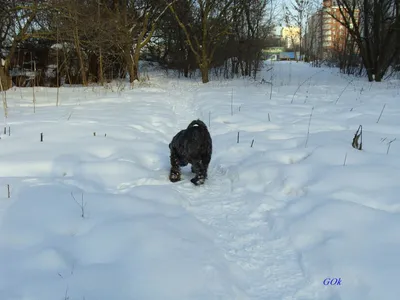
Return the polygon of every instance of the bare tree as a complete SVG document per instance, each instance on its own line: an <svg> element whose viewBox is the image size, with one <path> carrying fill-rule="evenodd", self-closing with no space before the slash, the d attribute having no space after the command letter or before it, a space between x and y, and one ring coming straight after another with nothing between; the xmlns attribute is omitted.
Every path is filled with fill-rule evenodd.
<svg viewBox="0 0 400 300"><path fill-rule="evenodd" d="M336 38L335 44L334 44L332 49L330 49L330 53L332 61L338 64L339 68L342 73L356 75L360 75L359 60L359 52L354 39L347 30L343 34Z"/></svg>
<svg viewBox="0 0 400 300"><path fill-rule="evenodd" d="M8 75L7 69L5 67L5 61L7 54L5 50L4 50L7 45L10 41L11 28L13 23L13 19L11 15L11 7L10 2L5 0L1 0L0 3L0 76L1 90L7 90L10 85L10 79Z"/></svg>
<svg viewBox="0 0 400 300"><path fill-rule="evenodd" d="M163 16L157 29L153 39L149 44L149 50L154 59L167 69L178 70L178 77L182 72L185 77L189 77L192 72L196 69L197 63L193 53L187 41L185 33L172 13L168 13ZM174 10L183 24L191 24L191 30L198 30L199 25L190 1L177 1L174 5Z"/></svg>
<svg viewBox="0 0 400 300"><path fill-rule="evenodd" d="M271 0L250 1L244 0L72 0L38 0L32 1L0 0L0 41L2 62L0 70L1 83L6 89L11 86L10 67L26 62L19 57L20 49L23 57L30 53L30 61L41 61L39 70L43 75L45 66L57 65L57 86L61 77L67 82L87 85L91 82L98 82L102 83L110 78L121 78L128 73L131 82L139 78L139 61L145 52L155 54L166 66L182 70L187 77L193 70L200 69L203 83L209 82L209 70L214 70L216 74L224 68L224 75L229 76L227 70L232 69L231 75L256 76L262 57L262 51L271 35L273 14L267 15L266 10L269 5L273 6ZM42 80L35 80L35 84L44 84Z"/></svg>
<svg viewBox="0 0 400 300"><path fill-rule="evenodd" d="M9 69L19 43L31 37L30 27L36 16L41 4L39 0L32 1L1 1L5 3L0 3L2 7L0 11L1 22L0 20L1 32L1 50L4 50L1 54L0 75L0 79L2 83L2 88L5 90L9 89L12 85Z"/></svg>
<svg viewBox="0 0 400 300"><path fill-rule="evenodd" d="M306 23L308 18L311 14L313 10L313 4L312 0L291 0L290 6L285 6L285 13L284 18L286 25L290 27L293 26L299 28L299 33L298 35L299 41L298 45L299 49L299 56L302 57L302 50L303 36L305 29ZM299 58L297 56L297 61Z"/></svg>
<svg viewBox="0 0 400 300"><path fill-rule="evenodd" d="M375 81L380 82L392 63L400 53L398 42L400 38L400 2L396 0L337 0L337 5L339 9L340 15L330 14L333 18L347 29L357 45L359 49L363 64L365 68L369 81Z"/></svg>
<svg viewBox="0 0 400 300"><path fill-rule="evenodd" d="M305 29L303 40L303 44L302 51L304 55L306 61L312 62L313 66L320 67L323 60L324 55L323 50L323 17L324 13L319 2L313 1L311 5L313 7L311 16L308 17Z"/></svg>
<svg viewBox="0 0 400 300"><path fill-rule="evenodd" d="M209 82L209 72L213 58L219 42L226 35L230 34L231 24L228 20L232 15L233 4L234 0L226 0L222 1L216 0L196 0L196 5L191 5L192 9L196 10L200 23L199 31L196 33L190 24L183 23L176 11L174 5L168 6L185 34L187 42L196 59L200 69L203 83Z"/></svg>
<svg viewBox="0 0 400 300"><path fill-rule="evenodd" d="M236 37L239 41L239 45L238 49L239 53L239 57L238 62L241 67L243 76L251 76L253 71L253 75L255 78L261 59L262 49L266 46L269 33L272 31L272 19L266 19L269 21L264 22L266 10L268 2L264 1L249 2L249 1L241 1L234 23L236 24L235 29Z"/></svg>
<svg viewBox="0 0 400 300"><path fill-rule="evenodd" d="M104 29L103 36L106 36L108 41L112 43L119 51L126 65L129 74L130 82L132 83L139 78L138 71L139 58L142 51L148 44L152 38L159 21L162 16L166 11L168 6L164 5L163 2L153 0L144 0L140 1L126 0L121 2L115 1L113 5L107 7L107 25Z"/></svg>

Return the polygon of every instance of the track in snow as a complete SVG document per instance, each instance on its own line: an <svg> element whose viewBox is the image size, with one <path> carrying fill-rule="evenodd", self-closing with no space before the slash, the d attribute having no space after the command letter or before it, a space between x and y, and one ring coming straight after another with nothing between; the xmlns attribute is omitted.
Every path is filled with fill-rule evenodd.
<svg viewBox="0 0 400 300"><path fill-rule="evenodd" d="M268 212L270 205L264 205L270 199L267 194L265 199L257 199L258 206L248 201L247 190L240 191L234 187L237 179L237 170L218 165L211 159L209 174L209 178L203 186L195 187L189 181L192 176L189 166L182 169L183 180L173 185L174 189L184 196L187 202L183 204L187 211L203 223L211 227L215 233L215 242L221 250L227 260L232 264L237 280L249 299L291 299L301 287L304 287L305 276L298 253L292 247L289 238L275 235L273 226L275 222L274 217ZM176 114L177 131L186 127L191 120L198 117L193 95L196 91L196 87L190 92L184 91L174 84L174 100L170 102Z"/></svg>

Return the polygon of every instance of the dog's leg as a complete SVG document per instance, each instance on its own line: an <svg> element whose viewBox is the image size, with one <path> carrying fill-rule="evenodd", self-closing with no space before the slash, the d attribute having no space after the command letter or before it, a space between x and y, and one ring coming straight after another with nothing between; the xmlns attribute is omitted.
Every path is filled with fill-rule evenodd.
<svg viewBox="0 0 400 300"><path fill-rule="evenodd" d="M177 182L181 180L180 163L180 161L174 150L172 148L171 152L170 157L171 170L170 168L169 180L172 182Z"/></svg>
<svg viewBox="0 0 400 300"><path fill-rule="evenodd" d="M191 179L191 182L196 185L199 185L204 184L205 180L207 176L207 172L206 167L205 169L202 160L198 160L200 161L195 161L192 166L194 166L191 168L195 171L196 175L195 177Z"/></svg>
<svg viewBox="0 0 400 300"><path fill-rule="evenodd" d="M207 155L202 158L203 168L204 175L207 180L208 174L208 170L209 164L211 160L211 156L209 155Z"/></svg>
<svg viewBox="0 0 400 300"><path fill-rule="evenodd" d="M211 159L211 156L209 155L205 155L204 157L203 155L201 162L202 160L202 168L199 172L204 176L204 179L207 179L208 175L208 167L210 163Z"/></svg>

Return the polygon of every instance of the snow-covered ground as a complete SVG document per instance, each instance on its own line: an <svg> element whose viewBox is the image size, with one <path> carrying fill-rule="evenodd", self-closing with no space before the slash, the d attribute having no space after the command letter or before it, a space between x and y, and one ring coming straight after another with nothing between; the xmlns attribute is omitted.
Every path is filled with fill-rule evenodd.
<svg viewBox="0 0 400 300"><path fill-rule="evenodd" d="M333 69L314 68L302 63L274 62L272 72L264 70L257 82L240 79L229 81L216 80L204 85L197 80L168 77L160 72L149 72L150 82L117 92L99 87L64 87L60 89L60 106L56 107L56 89L36 88L36 113L32 106L32 89L16 89L7 92L8 106L7 132L0 139L0 300L215 300L255 299L260 300L395 300L400 296L400 186L400 141L389 142L400 136L400 82L373 83L341 76ZM169 161L168 143L176 132L186 127L193 118L202 118L209 126L214 145L208 180L204 186L192 186L189 166L184 169L183 181L173 184L168 181ZM363 129L363 151L351 148L351 141L360 124ZM340 285L323 285L324 279L340 277ZM259 80L270 81L272 75L273 86Z"/></svg>

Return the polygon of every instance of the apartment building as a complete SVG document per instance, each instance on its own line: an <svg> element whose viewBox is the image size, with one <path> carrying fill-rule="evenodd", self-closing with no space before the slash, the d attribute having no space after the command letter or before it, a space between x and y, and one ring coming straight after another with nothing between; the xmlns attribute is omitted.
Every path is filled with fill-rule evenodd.
<svg viewBox="0 0 400 300"><path fill-rule="evenodd" d="M324 10L320 9L310 17L307 21L307 26L305 34L303 40L303 46L302 44L303 52L312 60L321 59L323 55L323 28L322 24L323 16L323 11Z"/></svg>
<svg viewBox="0 0 400 300"><path fill-rule="evenodd" d="M322 7L308 19L307 29L304 40L304 47L311 59L323 59L328 58L331 54L335 52L337 53L343 50L349 38L348 31L338 20L344 21L344 19L337 4L337 0L323 0ZM355 14L358 21L358 10Z"/></svg>

